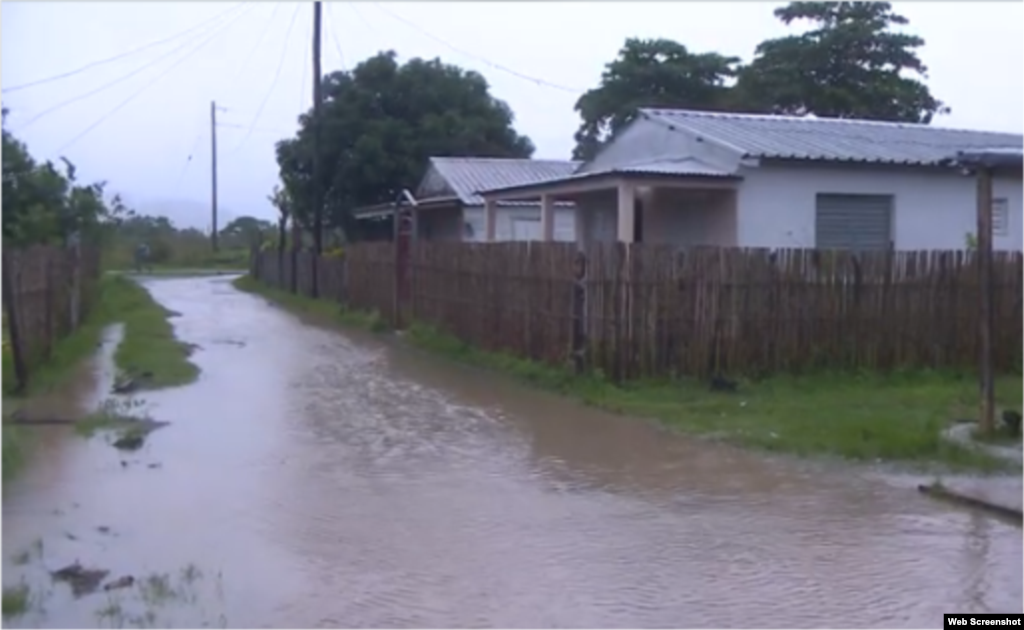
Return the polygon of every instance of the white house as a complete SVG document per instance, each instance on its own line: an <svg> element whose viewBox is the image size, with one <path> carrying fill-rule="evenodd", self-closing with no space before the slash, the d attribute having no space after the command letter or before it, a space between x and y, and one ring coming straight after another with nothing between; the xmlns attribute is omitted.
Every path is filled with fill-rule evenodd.
<svg viewBox="0 0 1024 630"><path fill-rule="evenodd" d="M952 163L958 152L996 148L1020 151L1024 146L1022 135L948 129L929 125L672 110L646 109L592 160L579 166L572 174L544 181L477 190L485 200L484 234L497 239L500 225L496 212L503 202L531 200L541 204L541 238L553 236L555 204L574 201L577 232L580 242L615 241L751 247L807 247L873 249L893 247L901 250L962 248L976 225L976 181ZM994 248L1006 250L1022 250L1022 174L1020 168L997 171L993 184Z"/></svg>
<svg viewBox="0 0 1024 630"><path fill-rule="evenodd" d="M485 239L484 199L479 194L479 190L494 187L520 185L572 175L581 163L572 161L463 157L432 157L420 183L414 192L417 238L438 241L480 241ZM539 240L542 236L540 202L534 199L495 202L495 240ZM553 204L553 240L570 241L575 240L575 222L574 205L570 200ZM367 220L377 217L389 217L393 209L392 203L358 210L356 216Z"/></svg>

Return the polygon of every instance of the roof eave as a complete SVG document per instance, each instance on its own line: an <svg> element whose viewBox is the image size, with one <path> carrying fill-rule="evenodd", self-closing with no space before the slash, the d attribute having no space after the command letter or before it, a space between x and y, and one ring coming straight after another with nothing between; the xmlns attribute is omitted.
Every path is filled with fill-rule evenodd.
<svg viewBox="0 0 1024 630"><path fill-rule="evenodd" d="M968 168L1007 169L1024 169L1024 149L1010 149L996 148L988 149L961 151L949 161L958 166Z"/></svg>
<svg viewBox="0 0 1024 630"><path fill-rule="evenodd" d="M525 195L531 193L541 194L547 189L555 188L559 186L580 183L586 183L602 179L663 180L667 178L674 179L707 180L721 181L726 180L743 180L742 176L735 174L710 174L698 173L690 174L611 170L575 175L568 177L521 185L477 191L477 194L485 198L499 195L520 194Z"/></svg>

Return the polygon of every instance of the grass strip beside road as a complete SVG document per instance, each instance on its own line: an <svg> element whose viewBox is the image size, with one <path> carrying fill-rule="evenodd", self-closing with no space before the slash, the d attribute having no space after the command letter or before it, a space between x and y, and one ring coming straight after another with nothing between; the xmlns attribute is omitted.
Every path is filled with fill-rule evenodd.
<svg viewBox="0 0 1024 630"><path fill-rule="evenodd" d="M95 306L79 328L56 343L49 359L32 370L28 390L18 396L14 395L15 383L12 358L6 345L3 354L3 413L4 419L2 439L3 477L5 481L17 474L26 460L32 437L24 428L8 424L7 419L26 399L45 395L54 389L63 386L79 365L96 351L105 327L120 321L125 325L123 338L114 355L116 367L128 373L150 372L153 376L144 383L148 389L183 385L195 380L200 370L188 359L190 348L174 337L169 318L170 312L155 301L145 288L125 276L107 274L99 281Z"/></svg>
<svg viewBox="0 0 1024 630"><path fill-rule="evenodd" d="M414 345L455 360L505 373L524 381L580 399L585 403L627 415L654 419L682 433L798 456L835 457L862 462L896 464L932 471L962 470L1003 471L1008 465L985 454L948 443L939 435L954 419L974 417L977 411L977 382L974 375L917 371L886 374L864 373L821 373L797 377L780 375L758 382L742 382L736 394L711 393L705 383L690 379L632 382L617 386L598 375L575 375L567 370L507 355L481 351L447 334L415 323L405 337ZM336 303L314 300L267 287L247 276L234 281L239 289L257 293L295 312L328 314L337 322L366 328L366 319L380 323L380 318L341 311ZM1024 394L1020 375L1004 375L996 380L997 403L1017 409Z"/></svg>
<svg viewBox="0 0 1024 630"><path fill-rule="evenodd" d="M28 386L24 392L15 393L17 383L15 375L13 357L9 343L5 316L3 335L4 341L1 373L3 398L2 453L2 471L4 483L14 477L21 469L26 461L32 445L32 436L24 428L10 424L7 419L29 398L43 395L55 388L62 386L74 373L76 368L96 350L107 322L107 312L104 307L109 283L101 281L98 285L98 293L93 309L78 328L66 337L56 342L48 360L32 369Z"/></svg>
<svg viewBox="0 0 1024 630"><path fill-rule="evenodd" d="M169 318L174 314L158 303L142 285L124 276L114 275L104 280L108 284L106 306L111 312L111 322L121 321L124 325L124 336L114 355L115 366L120 370L131 375L146 373L152 374L145 382L146 389L152 389L185 385L195 380L199 373L198 367L189 360L190 346L175 337Z"/></svg>
<svg viewBox="0 0 1024 630"><path fill-rule="evenodd" d="M311 316L317 320L326 323L336 323L373 332L385 332L388 328L387 324L378 313L358 311L346 309L337 303L329 300L316 300L271 287L253 279L248 274L233 280L233 285L239 290L261 296L295 313Z"/></svg>

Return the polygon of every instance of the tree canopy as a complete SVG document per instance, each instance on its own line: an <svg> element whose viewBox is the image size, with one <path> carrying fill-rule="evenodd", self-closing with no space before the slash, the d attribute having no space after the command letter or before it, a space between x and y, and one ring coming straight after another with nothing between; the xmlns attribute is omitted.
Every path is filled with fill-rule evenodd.
<svg viewBox="0 0 1024 630"><path fill-rule="evenodd" d="M776 10L775 15L787 25L797 21L811 22L812 28L804 33L765 41L756 48L754 61L742 70L738 88L743 97L753 108L776 113L803 115L810 113L820 116L906 122L930 122L935 113L945 113L950 110L932 95L920 78L925 78L928 70L916 52L925 42L921 37L892 30L893 26L907 26L908 19L893 12L891 4L884 2L793 2Z"/></svg>
<svg viewBox="0 0 1024 630"><path fill-rule="evenodd" d="M402 188L413 188L418 182L430 156L531 157L535 146L513 128L513 113L506 103L493 97L483 76L437 60L413 59L399 65L394 52L382 52L346 72L335 72L324 77L321 134L322 184L325 195L325 224L353 233L352 208L393 201ZM277 144L277 158L283 189L278 200L287 200L287 213L303 227L310 227L313 202L312 134L314 125L310 112L300 117L300 130L296 137Z"/></svg>
<svg viewBox="0 0 1024 630"><path fill-rule="evenodd" d="M272 234L275 225L268 221L254 217L245 215L236 218L228 222L219 232L220 243L225 247L247 247L261 243L264 238Z"/></svg>
<svg viewBox="0 0 1024 630"><path fill-rule="evenodd" d="M51 162L39 163L31 156L26 145L15 137L4 127L2 133L2 189L3 201L2 226L4 243L18 246L53 243L66 243L71 236L98 237L103 226L127 211L116 196L108 203L104 198L105 183L78 184L75 166L62 157L60 167ZM3 117L6 124L7 109L3 109Z"/></svg>
<svg viewBox="0 0 1024 630"><path fill-rule="evenodd" d="M573 155L574 159L587 159L593 156L604 142L631 121L639 107L685 108L716 111L732 107L727 81L736 74L740 59L713 53L693 53L680 43L665 39L647 40L632 38L626 40L616 59L607 64L599 86L586 92L577 102L575 109L583 120L575 136L577 145Z"/></svg>
<svg viewBox="0 0 1024 630"><path fill-rule="evenodd" d="M923 83L927 69L916 52L924 43L923 38L892 29L908 25L908 19L895 13L887 2L793 2L775 10L775 16L788 25L806 21L812 27L803 33L764 41L756 48L752 62L741 66L738 58L713 52L697 53L674 41L628 39L616 58L607 64L599 85L581 96L575 107L581 118L573 157L589 160L609 138L626 125L639 107L659 107L819 116L905 122L930 122L934 115L950 111Z"/></svg>

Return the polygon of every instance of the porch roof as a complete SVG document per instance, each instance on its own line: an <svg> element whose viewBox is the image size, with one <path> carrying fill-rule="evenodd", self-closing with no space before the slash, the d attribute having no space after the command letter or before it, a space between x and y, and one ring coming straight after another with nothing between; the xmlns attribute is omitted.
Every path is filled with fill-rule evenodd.
<svg viewBox="0 0 1024 630"><path fill-rule="evenodd" d="M484 199L500 200L505 199L535 197L545 193L560 193L567 194L606 187L610 184L609 180L629 179L645 182L663 182L671 186L681 186L685 181L695 185L711 182L723 183L742 179L739 175L692 158L680 159L656 159L592 172L578 173L563 177L544 180L517 185L477 191Z"/></svg>
<svg viewBox="0 0 1024 630"><path fill-rule="evenodd" d="M367 220L391 216L394 212L396 206L404 208L410 205L408 202L403 201L400 205L393 202L387 202L358 208L353 211L353 216L358 220ZM460 204L460 199L456 196L441 196L422 199L417 199L416 209L428 209L447 206L454 206Z"/></svg>

